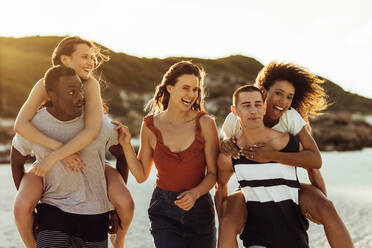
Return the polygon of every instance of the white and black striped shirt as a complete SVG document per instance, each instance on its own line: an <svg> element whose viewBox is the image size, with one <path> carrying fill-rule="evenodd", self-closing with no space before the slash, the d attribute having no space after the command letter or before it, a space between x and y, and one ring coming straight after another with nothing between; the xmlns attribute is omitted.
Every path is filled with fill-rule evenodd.
<svg viewBox="0 0 372 248"><path fill-rule="evenodd" d="M299 191L301 186L298 180L296 167L273 162L265 163L260 163L249 160L243 156L238 159L232 159L233 167L239 184L244 195L248 212L248 217L245 229L241 236L245 246L260 245L267 247L308 247L308 238L306 232L308 226L308 222L302 215L299 208ZM299 142L295 136L290 135L289 141L287 145L281 152L299 152Z"/></svg>

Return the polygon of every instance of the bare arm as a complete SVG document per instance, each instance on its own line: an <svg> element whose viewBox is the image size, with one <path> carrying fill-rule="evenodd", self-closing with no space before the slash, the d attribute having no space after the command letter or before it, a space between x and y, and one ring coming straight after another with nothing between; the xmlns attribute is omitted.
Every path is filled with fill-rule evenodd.
<svg viewBox="0 0 372 248"><path fill-rule="evenodd" d="M263 144L255 147L243 148L242 154L248 158L252 159L251 155L253 154L254 159L252 160L259 162L264 162L273 161L288 165L297 166L307 169L320 169L322 162L319 150L315 142L311 136L304 127L297 135L303 147L303 150L299 152L281 152L274 150L271 146Z"/></svg>
<svg viewBox="0 0 372 248"><path fill-rule="evenodd" d="M326 195L326 188L325 183L319 170L317 170L321 167L322 161L321 156L317 145L313 138L308 132L304 126L301 131L297 135L300 141L303 148L300 152L294 152L290 153L280 152L274 150L268 146L253 148L252 147L252 151L246 150L243 151L243 154L248 157L254 152L254 160L260 162L274 161L280 163L289 165L302 167L307 170L309 179L313 186L317 187Z"/></svg>
<svg viewBox="0 0 372 248"><path fill-rule="evenodd" d="M12 172L13 180L17 190L18 190L22 179L25 173L24 165L26 162L28 158L28 156L24 156L16 149L12 146L11 149L10 160Z"/></svg>
<svg viewBox="0 0 372 248"><path fill-rule="evenodd" d="M98 80L91 78L84 83L85 104L85 128L81 131L71 140L66 144L61 147L50 154L45 160L53 164L60 160L81 150L92 142L97 138L100 131L103 118L103 109L102 102L100 94L100 86Z"/></svg>
<svg viewBox="0 0 372 248"><path fill-rule="evenodd" d="M275 161L289 165L293 165L305 168L306 169L318 169L321 167L322 163L321 155L316 143L312 137L308 132L304 126L301 131L297 135L303 147L302 151L294 153L286 153L278 152Z"/></svg>
<svg viewBox="0 0 372 248"><path fill-rule="evenodd" d="M14 131L30 141L38 144L48 148L54 150L58 148L64 144L51 138L46 135L37 129L31 122L32 119L38 110L40 106L47 98L47 93L45 89L44 83L44 79L40 79L33 87L28 98L21 108L17 116L14 127Z"/></svg>
<svg viewBox="0 0 372 248"><path fill-rule="evenodd" d="M121 146L119 144L110 147L109 150L113 156L114 155L116 158L116 169L118 170L125 182L126 183L127 183L128 177L128 167L126 161L126 159Z"/></svg>
<svg viewBox="0 0 372 248"><path fill-rule="evenodd" d="M218 157L217 164L218 171L217 172L218 177L217 178L217 183L215 187L215 196L214 196L216 208L218 216L222 215L221 214L221 210L222 204L224 200L228 195L227 184L230 178L233 173L232 164L231 158L222 153L220 153Z"/></svg>
<svg viewBox="0 0 372 248"><path fill-rule="evenodd" d="M317 169L307 169L307 171L308 177L312 185L316 187L320 190L327 196L327 191L325 182L319 170Z"/></svg>
<svg viewBox="0 0 372 248"><path fill-rule="evenodd" d="M204 151L207 169L206 175L202 181L198 186L193 189L197 194L198 198L203 195L209 192L216 182L217 176L217 159L219 148L219 142L218 133L215 122L211 117L207 116L203 116L200 120L201 127L202 131L202 135L205 141L204 146Z"/></svg>
<svg viewBox="0 0 372 248"><path fill-rule="evenodd" d="M146 126L144 122L142 123L140 135L140 146L138 156L138 158L130 142L131 136L128 127L125 126L118 122L113 121L114 124L117 125L116 129L119 130L119 141L122 148L124 152L128 167L138 183L144 182L148 177L152 166L153 160L153 152L152 148L150 144L150 138L151 132Z"/></svg>

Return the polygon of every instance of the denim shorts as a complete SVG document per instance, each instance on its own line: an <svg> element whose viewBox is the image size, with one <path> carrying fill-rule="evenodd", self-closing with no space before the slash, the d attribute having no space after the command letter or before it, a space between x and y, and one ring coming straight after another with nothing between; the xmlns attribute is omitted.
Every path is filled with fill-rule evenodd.
<svg viewBox="0 0 372 248"><path fill-rule="evenodd" d="M150 222L150 231L153 236L156 248L216 248L216 232L214 207L212 199L209 193L204 195L197 199L193 208L188 211L183 210L174 204L176 198L181 192L174 192L163 190L159 188L155 188L152 197L148 211Z"/></svg>

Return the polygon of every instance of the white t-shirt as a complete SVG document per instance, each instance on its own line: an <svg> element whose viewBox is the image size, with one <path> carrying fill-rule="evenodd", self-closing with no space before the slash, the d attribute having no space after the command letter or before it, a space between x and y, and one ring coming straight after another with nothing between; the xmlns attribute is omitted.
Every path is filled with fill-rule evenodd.
<svg viewBox="0 0 372 248"><path fill-rule="evenodd" d="M295 136L299 133L306 124L306 123L301 116L295 109L291 107L286 111L283 114L280 118L278 123L271 128L278 131L283 132L289 133ZM238 119L231 111L226 118L222 127L222 132L224 139L228 139L234 137L239 137L241 134L241 127Z"/></svg>

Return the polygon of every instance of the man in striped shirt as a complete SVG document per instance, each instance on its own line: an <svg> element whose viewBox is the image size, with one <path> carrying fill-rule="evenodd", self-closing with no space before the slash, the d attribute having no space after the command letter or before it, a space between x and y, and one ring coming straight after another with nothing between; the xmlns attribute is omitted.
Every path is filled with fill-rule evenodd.
<svg viewBox="0 0 372 248"><path fill-rule="evenodd" d="M243 157L234 159L220 152L218 159L218 183L216 189L216 206L219 217L221 213L223 200L227 197L227 183L234 171L245 198L248 218L241 238L245 247L268 247L272 248L287 247L294 247L299 248L308 247L308 239L306 231L308 227L308 222L302 215L298 203L298 194L301 187L297 178L296 167L268 161L261 163ZM232 111L239 119L242 129L242 134L237 140L236 145L240 148L254 147L263 143L270 146L275 150L283 152L298 152L300 148L299 142L294 136L276 131L264 126L263 119L265 108L261 91L257 87L245 85L234 91Z"/></svg>

